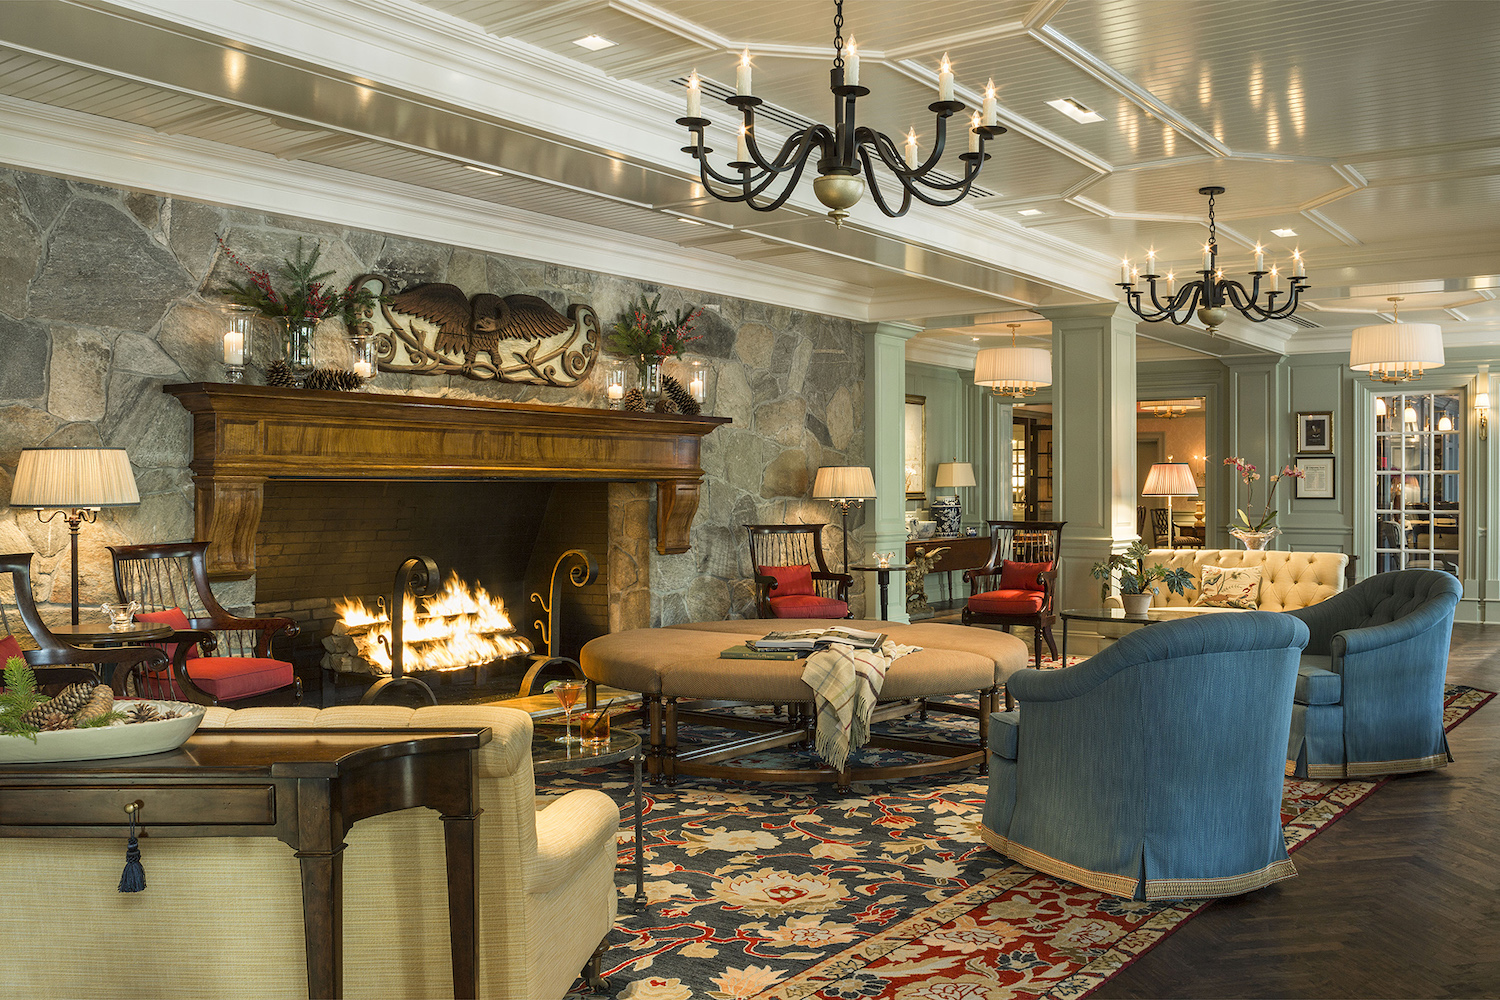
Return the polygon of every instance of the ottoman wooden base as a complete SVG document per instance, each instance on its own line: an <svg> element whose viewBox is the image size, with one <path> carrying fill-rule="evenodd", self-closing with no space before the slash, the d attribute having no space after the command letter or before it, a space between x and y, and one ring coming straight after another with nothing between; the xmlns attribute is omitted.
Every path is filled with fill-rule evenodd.
<svg viewBox="0 0 1500 1000"><path fill-rule="evenodd" d="M827 625L819 622L746 620L636 630L598 638L585 645L579 659L590 683L641 691L649 741L646 764L650 773L670 783L679 775L786 782L830 782L846 789L851 782L909 777L986 765L986 720L996 708L1003 680L1026 664L1027 650L1021 641L1003 633L958 626L853 621L855 627L884 632L900 643L924 647L894 662L881 692L890 698L875 707L872 723L938 710L975 718L975 743L958 744L907 737L873 735L869 747L907 752L932 758L907 764L873 768L844 767L771 768L729 764L737 758L780 747L815 744L815 718L811 690L801 679L805 660L719 660L719 653L728 646L776 630ZM685 720L748 734L706 747L680 748L677 725ZM714 704L764 704L786 708L771 718L705 711ZM955 704L940 699L961 692L976 692L978 705Z"/></svg>

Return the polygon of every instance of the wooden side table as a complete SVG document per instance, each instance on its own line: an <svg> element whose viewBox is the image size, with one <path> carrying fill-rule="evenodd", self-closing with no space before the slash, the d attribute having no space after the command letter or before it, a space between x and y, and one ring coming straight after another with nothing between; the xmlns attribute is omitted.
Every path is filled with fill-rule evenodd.
<svg viewBox="0 0 1500 1000"><path fill-rule="evenodd" d="M489 728L424 730L200 730L176 751L131 758L0 766L0 837L97 837L109 830L125 836L129 805L150 837L276 837L294 850L301 866L309 998L342 996L342 854L347 830L361 819L422 805L439 811L444 824L453 981L456 998L474 997L477 985L474 752L493 738Z"/></svg>

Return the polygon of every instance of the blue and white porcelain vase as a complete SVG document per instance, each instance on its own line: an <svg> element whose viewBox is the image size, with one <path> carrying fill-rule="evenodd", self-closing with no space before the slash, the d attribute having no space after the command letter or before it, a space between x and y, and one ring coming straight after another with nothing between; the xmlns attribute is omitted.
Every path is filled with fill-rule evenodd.
<svg viewBox="0 0 1500 1000"><path fill-rule="evenodd" d="M931 515L936 524L936 536L957 536L960 530L961 516L961 502L957 496L940 496L935 498L931 506Z"/></svg>

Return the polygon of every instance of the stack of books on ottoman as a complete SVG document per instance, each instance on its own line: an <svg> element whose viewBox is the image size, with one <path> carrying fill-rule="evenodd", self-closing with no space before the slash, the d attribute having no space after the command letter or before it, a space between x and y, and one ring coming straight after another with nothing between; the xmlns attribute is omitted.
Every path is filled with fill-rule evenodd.
<svg viewBox="0 0 1500 1000"><path fill-rule="evenodd" d="M825 628L772 632L758 639L751 639L722 651L719 658L732 659L764 659L787 660L804 658L810 653L837 643L863 649L879 649L888 638L885 634L865 631L842 626L830 626Z"/></svg>

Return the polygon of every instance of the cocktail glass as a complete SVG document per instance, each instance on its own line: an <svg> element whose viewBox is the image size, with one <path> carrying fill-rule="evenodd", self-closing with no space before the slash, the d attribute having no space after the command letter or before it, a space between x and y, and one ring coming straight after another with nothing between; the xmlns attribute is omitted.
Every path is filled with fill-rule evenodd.
<svg viewBox="0 0 1500 1000"><path fill-rule="evenodd" d="M587 710L580 712L580 734L582 742L586 747L600 747L608 744L610 739L610 722L608 713L602 708Z"/></svg>
<svg viewBox="0 0 1500 1000"><path fill-rule="evenodd" d="M571 716L573 708L585 688L584 682L577 680L563 680L552 686L552 691L565 713L565 736L556 738L556 742L570 744L581 742L581 738L571 734Z"/></svg>

